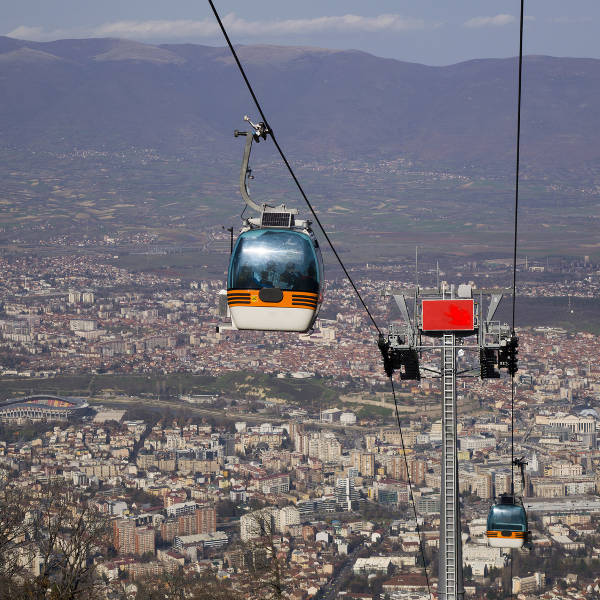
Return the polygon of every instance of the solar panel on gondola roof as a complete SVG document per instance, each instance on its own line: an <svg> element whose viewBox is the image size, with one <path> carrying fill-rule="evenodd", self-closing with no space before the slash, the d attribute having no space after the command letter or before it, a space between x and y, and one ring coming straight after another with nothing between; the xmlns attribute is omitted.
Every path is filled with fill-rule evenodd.
<svg viewBox="0 0 600 600"><path fill-rule="evenodd" d="M274 212L263 212L262 216L261 225L263 227L290 227L294 225L294 216L292 213Z"/></svg>

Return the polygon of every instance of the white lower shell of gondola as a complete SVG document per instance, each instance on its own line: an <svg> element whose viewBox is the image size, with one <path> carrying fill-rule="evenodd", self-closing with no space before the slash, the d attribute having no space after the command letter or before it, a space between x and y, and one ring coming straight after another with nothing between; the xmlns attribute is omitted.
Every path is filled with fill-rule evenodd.
<svg viewBox="0 0 600 600"><path fill-rule="evenodd" d="M494 538L488 538L488 546L496 548L522 548L526 540L522 539L503 537L496 537Z"/></svg>
<svg viewBox="0 0 600 600"><path fill-rule="evenodd" d="M236 328L242 330L290 331L297 332L305 332L311 327L315 319L316 311L312 309L292 307L290 308L272 307L230 306L230 313L232 321Z"/></svg>

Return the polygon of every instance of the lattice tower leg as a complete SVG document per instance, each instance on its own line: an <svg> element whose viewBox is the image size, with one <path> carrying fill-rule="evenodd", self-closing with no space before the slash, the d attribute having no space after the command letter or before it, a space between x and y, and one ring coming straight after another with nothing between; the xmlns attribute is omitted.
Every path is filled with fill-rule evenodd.
<svg viewBox="0 0 600 600"><path fill-rule="evenodd" d="M439 557L439 584L438 593L440 600L463 600L464 594L460 513L458 485L457 436L456 368L456 339L454 334L445 334L443 338L442 361L442 461L440 506L441 518L440 552Z"/></svg>

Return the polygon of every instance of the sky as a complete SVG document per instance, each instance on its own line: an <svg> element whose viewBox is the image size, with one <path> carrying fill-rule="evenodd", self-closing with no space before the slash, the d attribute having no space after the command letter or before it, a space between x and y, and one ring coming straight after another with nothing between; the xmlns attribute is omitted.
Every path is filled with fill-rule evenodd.
<svg viewBox="0 0 600 600"><path fill-rule="evenodd" d="M445 65L472 59L514 56L518 53L518 23L520 0L361 0L213 0L235 44L268 44L363 50L378 56L433 65ZM194 43L221 47L224 43L207 0L103 0L20 0L3 4L0 35L36 41L86 37L120 37L148 43ZM600 58L600 0L526 0L525 54Z"/></svg>

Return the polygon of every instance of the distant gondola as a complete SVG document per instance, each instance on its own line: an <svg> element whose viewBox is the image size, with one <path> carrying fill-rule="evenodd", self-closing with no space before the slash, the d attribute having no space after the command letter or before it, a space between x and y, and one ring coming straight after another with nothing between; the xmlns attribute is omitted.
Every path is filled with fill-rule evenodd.
<svg viewBox="0 0 600 600"><path fill-rule="evenodd" d="M511 494L502 494L499 499L491 508L488 516L487 525L487 536L488 544L493 547L506 548L520 548L528 541L529 535L528 525L526 512L520 500Z"/></svg>

